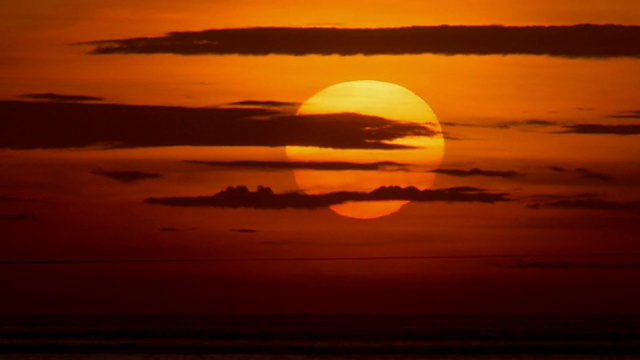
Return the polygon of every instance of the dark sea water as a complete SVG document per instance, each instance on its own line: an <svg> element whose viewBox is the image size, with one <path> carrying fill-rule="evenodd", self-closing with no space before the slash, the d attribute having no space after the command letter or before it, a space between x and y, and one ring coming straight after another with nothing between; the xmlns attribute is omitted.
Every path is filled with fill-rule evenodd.
<svg viewBox="0 0 640 360"><path fill-rule="evenodd" d="M0 316L0 359L11 359L235 359L240 360L263 359L433 359L437 360L466 359L640 359L640 316L495 316L355 315L267 315L259 316Z"/></svg>

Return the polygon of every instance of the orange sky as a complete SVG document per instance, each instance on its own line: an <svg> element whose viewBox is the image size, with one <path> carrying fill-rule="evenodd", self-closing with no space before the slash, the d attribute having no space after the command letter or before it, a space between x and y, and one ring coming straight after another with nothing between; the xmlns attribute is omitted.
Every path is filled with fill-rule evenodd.
<svg viewBox="0 0 640 360"><path fill-rule="evenodd" d="M512 312L638 313L640 298L627 289L639 274L638 245L640 150L638 139L640 79L638 57L577 58L530 55L318 55L286 56L138 54L90 55L91 46L72 44L95 40L155 36L174 31L263 26L320 27L387 27L448 24L567 25L584 23L637 25L640 14L638 1L417 1L329 1L308 3L297 1L114 1L98 3L76 0L27 2L11 0L0 2L0 108L6 132L34 119L21 118L10 101L40 103L20 95L45 93L102 97L105 103L147 106L216 107L245 99L297 103L283 110L285 115L294 114L298 104L330 85L353 80L382 80L406 87L429 104L441 122L446 141L441 173L436 173L433 190L469 186L491 193L503 193L512 201L492 203L448 202L412 202L390 216L366 221L340 217L326 208L311 210L164 206L143 202L149 198L211 196L230 186L267 186L277 193L299 192L291 169L211 166L184 161L287 161L284 146L168 146L116 149L65 147L51 150L5 145L13 140L33 143L30 130L19 140L0 137L0 201L0 262L74 259L309 258L515 255L511 258L257 263L170 264L0 265L0 282L6 284L0 307L6 313L86 312L90 313L149 312L244 313L267 312ZM136 133L138 121L148 120L148 133L152 139L162 119L125 117L129 124L120 129L122 134ZM103 173L128 171L159 175L123 183ZM577 130L590 126L632 127L629 133L589 134ZM65 123L64 113L45 113L41 125ZM82 125L51 137L83 138ZM256 129L246 128L243 134L260 139ZM82 116L84 110L71 103L70 112ZM571 206L550 205L566 199Z"/></svg>

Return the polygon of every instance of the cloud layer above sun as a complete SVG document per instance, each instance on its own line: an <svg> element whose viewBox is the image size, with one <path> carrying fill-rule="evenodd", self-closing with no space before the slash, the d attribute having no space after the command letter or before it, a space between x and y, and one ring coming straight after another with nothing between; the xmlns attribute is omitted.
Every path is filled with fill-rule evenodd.
<svg viewBox="0 0 640 360"><path fill-rule="evenodd" d="M163 36L91 41L83 44L93 46L92 54L169 54L192 55L269 55L273 54L288 55L396 55L419 54L471 55L510 54L545 55L567 57L640 57L640 26L594 25L585 24L572 26L533 26L519 27L497 26L420 26L396 28L343 29L337 28L291 28L277 27L221 29L198 31L171 32Z"/></svg>

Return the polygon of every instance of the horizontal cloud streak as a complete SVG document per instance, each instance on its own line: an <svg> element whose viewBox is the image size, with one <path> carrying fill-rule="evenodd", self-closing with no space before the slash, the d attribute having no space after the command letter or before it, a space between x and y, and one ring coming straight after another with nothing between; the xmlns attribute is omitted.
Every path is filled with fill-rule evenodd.
<svg viewBox="0 0 640 360"><path fill-rule="evenodd" d="M21 202L28 201L28 200L11 196L0 196L0 202Z"/></svg>
<svg viewBox="0 0 640 360"><path fill-rule="evenodd" d="M631 111L625 111L615 115L610 115L609 118L613 118L632 119L640 119L640 110L633 110Z"/></svg>
<svg viewBox="0 0 640 360"><path fill-rule="evenodd" d="M576 124L572 125L568 125L564 126L565 130L561 133L575 134L614 135L640 135L640 125L634 124L628 125L624 124L604 125L600 124Z"/></svg>
<svg viewBox="0 0 640 360"><path fill-rule="evenodd" d="M235 229L231 229L229 230L233 232L244 233L255 233L259 232L259 230L246 228L237 228Z"/></svg>
<svg viewBox="0 0 640 360"><path fill-rule="evenodd" d="M371 171L388 170L386 171L397 170L404 170L406 166L405 164L390 161L384 162L363 163L345 162L332 161L322 162L308 161L304 162L298 161L185 161L188 163L219 167L223 167L269 169L294 169L317 170L330 170L337 171L350 170Z"/></svg>
<svg viewBox="0 0 640 360"><path fill-rule="evenodd" d="M581 179L593 180L597 180L607 182L615 182L615 179L611 176L610 175L598 172L583 168L578 168L574 170L579 174Z"/></svg>
<svg viewBox="0 0 640 360"><path fill-rule="evenodd" d="M131 183L142 180L149 179L154 179L161 178L164 176L162 174L137 171L107 171L95 170L90 173L101 176L124 183Z"/></svg>
<svg viewBox="0 0 640 360"><path fill-rule="evenodd" d="M378 188L370 192L362 192L344 191L313 195L301 193L293 193L275 194L270 188L261 186L255 191L250 191L246 186L230 187L212 196L148 198L144 201L148 203L172 206L197 207L249 208L262 209L283 209L287 208L302 209L311 209L326 208L330 206L347 202L381 201L402 200L425 202L441 201L450 202L473 202L490 203L510 201L506 193L492 193L481 189L470 187L459 187L433 190L429 189L421 190L414 187L405 188L394 186Z"/></svg>
<svg viewBox="0 0 640 360"><path fill-rule="evenodd" d="M515 264L505 266L505 268L516 269L562 269L566 270L573 269L591 269L595 270L614 269L633 269L640 268L640 263L604 263L584 262L562 261L525 261L521 260L515 262Z"/></svg>
<svg viewBox="0 0 640 360"><path fill-rule="evenodd" d="M226 105L237 106L241 106L264 107L282 107L297 106L301 104L292 102L286 102L267 100L244 100L242 101L233 102Z"/></svg>
<svg viewBox="0 0 640 360"><path fill-rule="evenodd" d="M25 94L18 96L26 99L38 100L42 100L58 102L75 102L98 101L104 101L104 98L92 96L80 95L57 94L55 93L35 93L31 94Z"/></svg>
<svg viewBox="0 0 640 360"><path fill-rule="evenodd" d="M536 126L540 127L551 126L555 126L559 124L554 121L543 120L535 119L530 120L520 121L512 121L499 123L495 125L495 127L502 128L507 128L519 126Z"/></svg>
<svg viewBox="0 0 640 360"><path fill-rule="evenodd" d="M514 171L498 171L484 170L476 168L473 168L469 170L457 169L436 169L431 171L431 172L453 176L460 177L480 176L493 177L512 178L524 175Z"/></svg>
<svg viewBox="0 0 640 360"><path fill-rule="evenodd" d="M570 26L530 26L520 27L498 26L428 26L393 28L356 29L322 28L280 28L274 27L258 28L216 29L201 31L172 32L160 37L147 37L94 41L81 44L94 46L92 54L157 54L204 55L226 55L230 54L255 55L281 54L288 55L388 55L421 54L470 55L511 54L546 55L568 57L617 57L621 56L638 57L640 53L640 26L594 25L585 24Z"/></svg>
<svg viewBox="0 0 640 360"><path fill-rule="evenodd" d="M137 106L129 105L6 101L0 101L0 148L26 149L101 146L107 148L124 148L178 146L256 146L275 147L291 145L344 149L404 149L412 147L388 142L409 136L432 136L437 134L426 125L393 121L379 117L348 113L297 116L271 108L194 108L159 106Z"/></svg>
<svg viewBox="0 0 640 360"><path fill-rule="evenodd" d="M565 172L566 170L565 168L558 166L548 166L548 169L552 171L559 172Z"/></svg>
<svg viewBox="0 0 640 360"><path fill-rule="evenodd" d="M490 124L479 124L465 123L445 122L441 122L441 125L456 127L488 128L503 129L509 129L518 127L529 128L533 127L534 128L546 127L559 126L559 122L543 120L533 119L532 120L518 121L511 121L501 122Z"/></svg>
<svg viewBox="0 0 640 360"><path fill-rule="evenodd" d="M35 214L31 213L17 213L15 214L0 214L0 221L15 221L19 222L26 221L33 221L37 220L37 216Z"/></svg>
<svg viewBox="0 0 640 360"><path fill-rule="evenodd" d="M537 203L529 205L530 208L538 209L539 208L553 208L576 209L596 210L603 211L637 212L640 211L640 201L610 201L599 199L565 199L544 203Z"/></svg>
<svg viewBox="0 0 640 360"><path fill-rule="evenodd" d="M196 229L194 228L185 228L167 227L163 227L159 229L159 231L164 232L176 233L189 231L194 230Z"/></svg>

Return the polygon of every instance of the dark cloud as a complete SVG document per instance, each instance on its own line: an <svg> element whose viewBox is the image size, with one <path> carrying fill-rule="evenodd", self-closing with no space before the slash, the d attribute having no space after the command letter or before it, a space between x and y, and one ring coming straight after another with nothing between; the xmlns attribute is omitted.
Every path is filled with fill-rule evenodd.
<svg viewBox="0 0 640 360"><path fill-rule="evenodd" d="M18 213L14 214L0 214L0 221L33 221L37 220L37 216L35 214L31 213Z"/></svg>
<svg viewBox="0 0 640 360"><path fill-rule="evenodd" d="M493 127L502 128L508 128L520 126L536 126L540 127L551 126L557 126L558 124L557 122L544 120L532 119L534 120L516 121L512 121L499 123L494 125Z"/></svg>
<svg viewBox="0 0 640 360"><path fill-rule="evenodd" d="M136 171L107 171L95 170L90 173L101 176L124 183L131 183L147 179L154 179L161 178L164 176L162 174Z"/></svg>
<svg viewBox="0 0 640 360"><path fill-rule="evenodd" d="M476 168L473 168L469 170L457 169L437 169L430 171L436 173L459 177L481 176L492 177L512 178L524 175L514 171L500 171L484 170Z"/></svg>
<svg viewBox="0 0 640 360"><path fill-rule="evenodd" d="M202 206L213 207L237 208L276 209L294 208L303 209L313 209L324 208L334 205L349 202L403 200L422 202L442 201L451 202L474 202L491 203L509 201L508 194L502 193L492 193L481 189L470 187L460 187L431 190L420 190L414 187L405 188L394 186L378 188L368 193L364 192L341 191L323 194L311 195L297 192L293 193L275 194L270 188L259 186L257 191L251 191L244 186L229 187L225 190L211 196L149 198L144 201L151 204L175 206L198 207Z"/></svg>
<svg viewBox="0 0 640 360"><path fill-rule="evenodd" d="M576 198L596 198L601 195L600 194L594 193L580 193L575 195Z"/></svg>
<svg viewBox="0 0 640 360"><path fill-rule="evenodd" d="M163 228L158 229L163 232L181 232L193 230L196 228L185 228L167 227L161 227Z"/></svg>
<svg viewBox="0 0 640 360"><path fill-rule="evenodd" d="M510 129L516 127L538 127L559 126L560 123L553 121L541 120L535 119L530 120L518 121L508 121L489 124L456 123L454 122L441 122L441 125L455 127L466 127L483 128L506 129Z"/></svg>
<svg viewBox="0 0 640 360"><path fill-rule="evenodd" d="M614 115L608 116L609 118L613 118L630 119L640 119L640 114L620 114L618 115Z"/></svg>
<svg viewBox="0 0 640 360"><path fill-rule="evenodd" d="M230 229L230 231L241 233L255 233L259 232L259 230L244 228L240 228L236 229Z"/></svg>
<svg viewBox="0 0 640 360"><path fill-rule="evenodd" d="M476 124L470 123L450 122L443 122L439 123L443 126L456 127L462 127L483 128L499 128L504 129L512 127L507 122L491 124Z"/></svg>
<svg viewBox="0 0 640 360"><path fill-rule="evenodd" d="M574 170L579 174L581 179L593 180L597 180L607 182L615 182L615 179L611 176L607 174L597 172L593 171L583 168L578 168Z"/></svg>
<svg viewBox="0 0 640 360"><path fill-rule="evenodd" d="M600 134L611 135L640 135L640 125L630 124L632 125L617 124L613 125L591 124L574 124L572 125L564 125L564 130L560 133L577 134L592 134L596 135Z"/></svg>
<svg viewBox="0 0 640 360"><path fill-rule="evenodd" d="M515 263L503 267L505 268L516 269L567 269L565 270L574 269L592 269L596 270L605 269L627 269L640 268L640 263L611 263L589 262L558 261L516 261Z"/></svg>
<svg viewBox="0 0 640 360"><path fill-rule="evenodd" d="M640 119L640 110L634 110L630 111L625 111L618 114L608 116L610 117L608 118L614 118L633 119Z"/></svg>
<svg viewBox="0 0 640 360"><path fill-rule="evenodd" d="M612 183L616 182L616 178L611 175L588 169L582 168L577 168L573 170L578 176L578 178L582 180L597 181L603 182ZM557 173L567 173L568 169L558 166L549 166L546 168ZM566 181L575 181L575 178L570 178L566 176L561 177Z"/></svg>
<svg viewBox="0 0 640 360"><path fill-rule="evenodd" d="M532 268L539 269L563 269L570 268L573 263L566 261L515 261L517 263L506 266L506 268L523 269L528 269Z"/></svg>
<svg viewBox="0 0 640 360"><path fill-rule="evenodd" d="M291 241L280 241L268 240L266 241L262 241L261 244L265 245L280 246L287 245L295 243Z"/></svg>
<svg viewBox="0 0 640 360"><path fill-rule="evenodd" d="M180 232L181 230L177 228L171 227L163 227L159 229L159 230L163 232Z"/></svg>
<svg viewBox="0 0 640 360"><path fill-rule="evenodd" d="M445 140L449 140L456 141L463 140L463 138L453 135L452 134L443 132L443 137Z"/></svg>
<svg viewBox="0 0 640 360"><path fill-rule="evenodd" d="M172 146L260 146L275 147L291 145L346 149L405 149L409 146L387 143L393 140L409 136L432 136L437 133L425 124L399 122L379 117L348 113L296 116L271 108L194 108L159 106L135 106L131 105L0 101L0 148L26 149L47 148L66 148L96 146L107 148L126 148Z"/></svg>
<svg viewBox="0 0 640 360"><path fill-rule="evenodd" d="M522 201L533 201L537 202L548 201L553 201L567 198L566 196L555 194L549 194L543 193L545 194L537 194L520 197L521 202Z"/></svg>
<svg viewBox="0 0 640 360"><path fill-rule="evenodd" d="M534 209L545 208L581 209L591 210L606 211L631 212L636 212L640 211L640 201L611 201L594 198L576 198L574 199L565 199L543 203L534 203L527 206Z"/></svg>
<svg viewBox="0 0 640 360"><path fill-rule="evenodd" d="M317 23L311 23L305 24L305 26L312 27L343 27L347 25L346 23L338 22L319 22Z"/></svg>
<svg viewBox="0 0 640 360"><path fill-rule="evenodd" d="M317 28L259 28L217 29L201 31L172 32L160 37L146 37L95 41L80 44L94 46L90 53L97 54L161 54L202 55L225 55L229 54L256 55L282 54L289 55L388 55L421 54L471 55L510 54L545 55L568 57L640 57L640 26L600 25L584 25L569 26L529 26L521 27L495 26L423 26L396 28L355 29Z"/></svg>
<svg viewBox="0 0 640 360"><path fill-rule="evenodd" d="M286 102L267 100L268 101L256 100L245 100L243 101L233 102L226 105L237 106L262 107L284 107L297 106L301 104L292 102Z"/></svg>
<svg viewBox="0 0 640 360"><path fill-rule="evenodd" d="M529 120L518 123L521 125L538 126L554 126L558 124L558 123L554 121L540 120Z"/></svg>
<svg viewBox="0 0 640 360"><path fill-rule="evenodd" d="M0 202L23 202L28 201L28 200L20 198L9 196L0 196Z"/></svg>
<svg viewBox="0 0 640 360"><path fill-rule="evenodd" d="M598 198L601 194L591 193L578 193L580 194L570 195L548 194L539 194L524 196L519 198L520 201L541 203L542 202L549 202L562 200L583 199L591 199ZM536 207L535 204L532 206L529 207Z"/></svg>
<svg viewBox="0 0 640 360"><path fill-rule="evenodd" d="M322 170L332 170L337 171L350 170L373 171L378 171L383 170L387 171L398 170L406 170L406 164L388 161L383 162L363 163L329 161L325 162L305 161L185 161L188 163L196 164L219 167L234 167L247 168L270 169L299 169Z"/></svg>
<svg viewBox="0 0 640 360"><path fill-rule="evenodd" d="M99 101L104 101L104 98L91 96L81 95L70 95L51 93L35 93L31 94L23 94L18 97L35 100L42 100L58 102L76 102Z"/></svg>
<svg viewBox="0 0 640 360"><path fill-rule="evenodd" d="M452 122L446 122L442 121L444 122L440 122L441 125L446 126L456 127L459 126L468 126L469 124L458 123Z"/></svg>

